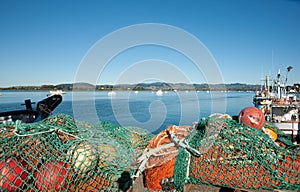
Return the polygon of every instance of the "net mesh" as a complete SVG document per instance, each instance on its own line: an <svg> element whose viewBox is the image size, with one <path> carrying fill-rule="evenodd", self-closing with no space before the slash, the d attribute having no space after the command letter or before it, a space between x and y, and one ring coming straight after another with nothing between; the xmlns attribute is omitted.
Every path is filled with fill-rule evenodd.
<svg viewBox="0 0 300 192"><path fill-rule="evenodd" d="M73 118L67 115L59 114L50 117L40 122L28 124L18 122L10 122L0 126L0 144L2 149L0 152L0 191L119 191L124 191L131 186L135 168L132 164L147 146L148 142L154 135L142 129L133 127L122 127L104 122L93 124L75 122Z"/></svg>
<svg viewBox="0 0 300 192"><path fill-rule="evenodd" d="M100 191L127 191L132 185L136 176L143 175L146 188L153 190L172 190L183 191L185 183L228 187L237 189L282 190L300 190L300 151L299 146L292 143L291 138L270 123L265 124L264 129L259 130L239 124L226 115L213 115L203 119L197 124L190 126L171 126L154 136L149 132L140 128L119 126L104 122L92 124L76 121L68 115L58 114L36 123L30 123L10 122L0 125L0 144L2 149L0 153L0 191ZM265 128L276 133L276 137L272 137L266 133Z"/></svg>
<svg viewBox="0 0 300 192"><path fill-rule="evenodd" d="M182 139L189 135L192 128L191 126L169 126L167 129L162 131L151 139L147 148L148 152L147 156L151 157L145 161L147 161L145 173L145 183L147 188L154 190L163 190L163 186L161 186L161 181L165 178L169 178L173 177L174 173L174 168L176 160L176 156L178 155L178 146L176 146L170 136L172 135L179 139Z"/></svg>
<svg viewBox="0 0 300 192"><path fill-rule="evenodd" d="M181 149L176 162L174 179L177 189L182 190L184 183L203 184L243 189L268 190L280 189L285 190L300 190L300 153L299 146L293 144L287 135L270 123L265 126L270 128L278 133L278 138L274 141L266 134L262 130L258 130L250 127L244 126L229 118L210 117L202 120L198 125L194 135L190 135L188 139L190 145L198 149L203 154L198 157L192 155L185 150ZM212 130L220 130L219 134L216 134L214 140L208 139L207 134ZM206 143L209 147L204 148Z"/></svg>
<svg viewBox="0 0 300 192"><path fill-rule="evenodd" d="M265 125L264 129L258 130L238 123L229 116L225 115L216 114L203 119L191 131L186 131L186 135L180 139L173 136L179 135L183 127L178 127L175 131L174 135L167 129L161 133L166 132L168 136L164 139L174 143L175 149L172 150L176 152L172 159L156 166L150 166L146 167L145 175L146 179L146 186L153 190L163 190L172 187L178 191L183 191L185 184L206 185L237 189L254 190L300 190L300 150L299 146L292 143L291 138L269 122ZM163 153L163 148L168 147L163 143L150 157L148 162L158 162L170 159L170 153ZM276 132L276 140L267 134L264 130L269 129ZM151 140L153 141L158 135Z"/></svg>

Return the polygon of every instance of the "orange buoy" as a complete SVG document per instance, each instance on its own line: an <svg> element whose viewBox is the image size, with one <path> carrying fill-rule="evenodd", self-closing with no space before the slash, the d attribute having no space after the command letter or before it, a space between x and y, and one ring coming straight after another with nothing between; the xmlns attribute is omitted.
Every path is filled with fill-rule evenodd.
<svg viewBox="0 0 300 192"><path fill-rule="evenodd" d="M259 109L255 107L245 107L239 114L239 122L247 126L258 129L258 130L262 128L263 127L265 122L265 118L263 112Z"/></svg>

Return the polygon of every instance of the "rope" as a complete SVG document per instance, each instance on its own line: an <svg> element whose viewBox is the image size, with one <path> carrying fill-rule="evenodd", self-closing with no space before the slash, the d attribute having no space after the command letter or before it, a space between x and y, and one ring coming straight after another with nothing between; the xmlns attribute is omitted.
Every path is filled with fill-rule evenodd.
<svg viewBox="0 0 300 192"><path fill-rule="evenodd" d="M197 157L200 157L202 154L200 152L189 145L186 140L182 139L184 140L179 140L174 133L168 130L166 131L169 133L171 141L177 145L185 149L193 155Z"/></svg>
<svg viewBox="0 0 300 192"><path fill-rule="evenodd" d="M60 132L72 137L76 138L77 139L81 140L83 139L73 134L69 133L68 132L63 130L62 128L58 128L57 126L51 125L46 125L40 124L39 127L40 129L41 127L44 128L40 131L38 131L31 133L29 133L29 131L35 130L34 128L29 130L28 132L25 130L24 129L24 124L19 120L18 119L15 123L15 127L13 131L14 134L19 137L24 137L37 135L54 132ZM27 132L26 134L19 134L19 132ZM26 130L26 127L25 128Z"/></svg>
<svg viewBox="0 0 300 192"><path fill-rule="evenodd" d="M138 178L143 171L145 171L147 162L148 162L150 157L153 156L160 156L156 154L156 153L164 149L167 149L176 145L173 143L167 143L169 144L162 145L156 148L152 148L150 149L146 148L141 156L137 159L137 163L140 163L140 166L138 168L136 174L132 177L134 178Z"/></svg>

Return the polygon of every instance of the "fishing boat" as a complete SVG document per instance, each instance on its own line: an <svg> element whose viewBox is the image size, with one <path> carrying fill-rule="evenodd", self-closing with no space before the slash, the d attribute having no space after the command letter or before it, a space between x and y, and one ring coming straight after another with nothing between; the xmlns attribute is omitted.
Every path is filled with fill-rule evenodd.
<svg viewBox="0 0 300 192"><path fill-rule="evenodd" d="M274 81L271 81L269 76L266 76L264 83L260 91L256 92L256 93L253 99L254 106L262 110L264 114L267 121L271 122L281 130L285 133L292 136L293 141L296 143L300 143L300 124L299 120L300 108L300 101L296 94L292 92L288 92L286 85L287 81L287 77L292 68L293 67L289 66L285 77L285 81L282 81L281 78L280 70L278 70L277 77Z"/></svg>
<svg viewBox="0 0 300 192"><path fill-rule="evenodd" d="M32 104L36 104L33 101L32 103L30 99L25 100L25 103L21 105L25 105L26 109L22 110L18 110L3 112L0 113L0 124L2 124L8 122L14 122L18 120L24 123L31 123L37 121L42 120L50 116L52 112L62 101L62 96L60 95L55 94L55 95L50 96L38 102L35 109L32 108Z"/></svg>

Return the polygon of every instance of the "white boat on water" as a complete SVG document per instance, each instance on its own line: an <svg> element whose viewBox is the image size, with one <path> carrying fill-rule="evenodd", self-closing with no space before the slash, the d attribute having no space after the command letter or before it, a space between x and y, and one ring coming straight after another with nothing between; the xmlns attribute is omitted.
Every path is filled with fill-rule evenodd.
<svg viewBox="0 0 300 192"><path fill-rule="evenodd" d="M260 91L257 92L253 99L253 102L256 107L261 109L265 116L266 120L271 122L281 130L285 133L292 136L294 142L300 143L300 119L299 121L300 113L300 101L295 94L287 93L286 86L288 72L293 68L288 66L285 82L280 81L281 78L280 71L278 71L277 80L271 82L275 83L274 85L270 85L270 78L271 77L267 76L266 77L264 84Z"/></svg>
<svg viewBox="0 0 300 192"><path fill-rule="evenodd" d="M157 96L162 96L163 95L163 91L162 90L158 90L156 93Z"/></svg>
<svg viewBox="0 0 300 192"><path fill-rule="evenodd" d="M67 93L61 90L50 90L50 93L46 96L60 95L62 96L63 95Z"/></svg>
<svg viewBox="0 0 300 192"><path fill-rule="evenodd" d="M116 96L116 92L114 91L110 91L106 94L110 97L115 97Z"/></svg>

